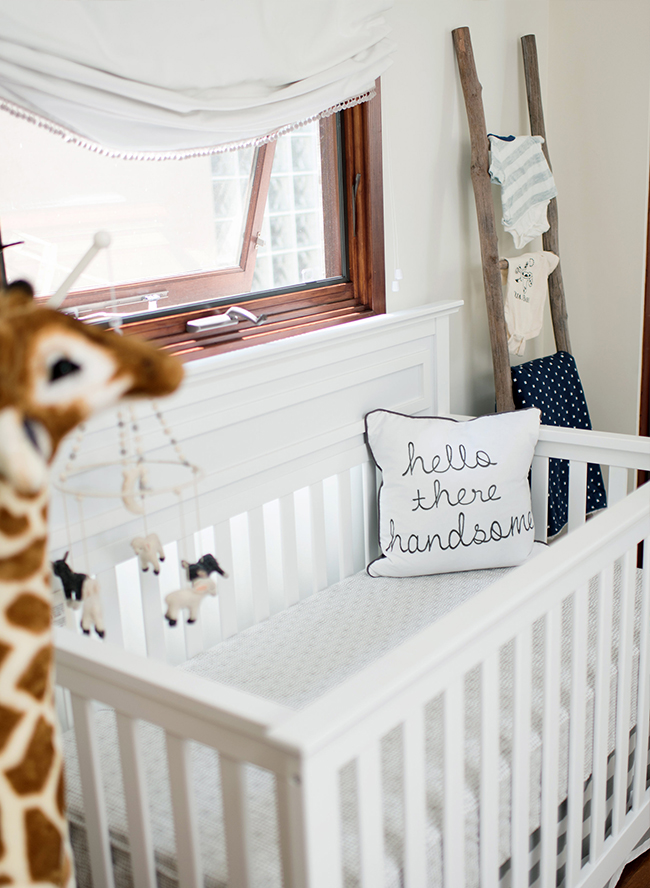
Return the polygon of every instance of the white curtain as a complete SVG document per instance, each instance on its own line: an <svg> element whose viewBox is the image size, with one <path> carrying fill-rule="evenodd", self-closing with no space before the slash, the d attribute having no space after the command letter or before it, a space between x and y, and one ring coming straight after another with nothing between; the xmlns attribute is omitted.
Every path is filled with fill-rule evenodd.
<svg viewBox="0 0 650 888"><path fill-rule="evenodd" d="M117 156L144 157L187 156L267 141L286 129L370 97L375 79L388 67L392 45L387 38L389 28L382 14L392 5L392 0L206 0L199 2L143 0L0 0L0 108L31 120L85 146Z"/></svg>

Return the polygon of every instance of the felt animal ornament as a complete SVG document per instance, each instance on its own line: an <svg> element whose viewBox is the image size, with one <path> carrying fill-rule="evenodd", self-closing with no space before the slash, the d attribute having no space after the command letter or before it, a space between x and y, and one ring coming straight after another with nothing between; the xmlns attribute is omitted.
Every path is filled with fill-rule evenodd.
<svg viewBox="0 0 650 888"><path fill-rule="evenodd" d="M133 538L131 545L139 560L140 567L143 572L147 572L150 564L153 568L153 573L157 576L160 572L160 563L165 560L164 550L158 536L153 532L144 537L140 536Z"/></svg>
<svg viewBox="0 0 650 888"><path fill-rule="evenodd" d="M100 638L104 639L105 631L99 581L83 573L75 573L67 563L68 551L63 558L51 563L53 572L61 581L67 604L75 610L82 608L81 628L84 633L88 635L93 627Z"/></svg>
<svg viewBox="0 0 650 888"><path fill-rule="evenodd" d="M161 396L176 390L182 378L182 368L175 359L138 340L88 326L56 310L35 303L29 285L18 281L0 295L0 884L72 886L74 880L65 815L62 745L54 707L50 572L46 560L50 465L62 438L78 424L124 396ZM91 616L91 594L85 598L82 584L82 608L87 600L86 627Z"/></svg>
<svg viewBox="0 0 650 888"><path fill-rule="evenodd" d="M121 494L123 503L126 509L134 514L144 514L145 511L144 504L137 494L138 485L143 477L143 468L139 465L134 465L123 468L123 481Z"/></svg>
<svg viewBox="0 0 650 888"><path fill-rule="evenodd" d="M76 609L82 608L81 623L81 627L84 634L89 635L93 626L99 637L103 639L105 635L105 627L100 594L100 585L98 580L92 577L87 576L82 586L82 598L80 602L76 601L71 604L71 608Z"/></svg>
<svg viewBox="0 0 650 888"><path fill-rule="evenodd" d="M228 574L222 569L214 556L209 553L199 558L196 563L190 563L185 560L181 561L181 566L185 569L188 580L192 581L201 575L206 577L215 572L227 578Z"/></svg>
<svg viewBox="0 0 650 888"><path fill-rule="evenodd" d="M105 635L105 628L102 605L101 601L99 580L88 576L82 587L82 600L81 605L82 609L81 622L81 627L84 634L89 635L93 627L99 637L103 639ZM72 606L79 607L79 603Z"/></svg>
<svg viewBox="0 0 650 888"><path fill-rule="evenodd" d="M200 606L206 595L217 596L217 587L215 581L206 576L197 576L190 585L168 594L165 598L167 606L165 616L170 626L175 626L181 611L185 609L189 610L188 623L195 623L198 617Z"/></svg>
<svg viewBox="0 0 650 888"><path fill-rule="evenodd" d="M52 562L52 571L60 580L62 584L66 602L80 602L82 599L82 588L84 581L88 578L88 574L78 573L74 572L67 562L69 552L66 552L62 559Z"/></svg>

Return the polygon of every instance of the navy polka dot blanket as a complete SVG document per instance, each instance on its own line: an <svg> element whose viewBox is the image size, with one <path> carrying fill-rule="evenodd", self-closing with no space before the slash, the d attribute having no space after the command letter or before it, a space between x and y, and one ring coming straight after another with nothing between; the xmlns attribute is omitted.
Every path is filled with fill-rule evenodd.
<svg viewBox="0 0 650 888"><path fill-rule="evenodd" d="M512 368L514 402L517 408L538 407L541 412L541 423L547 425L591 430L591 423L584 393L573 356L565 352L558 352L553 355L528 362ZM548 536L552 537L565 526L568 516L568 489L569 463L565 460L550 459L549 472ZM600 465L589 464L587 479L587 514L606 507L606 496Z"/></svg>

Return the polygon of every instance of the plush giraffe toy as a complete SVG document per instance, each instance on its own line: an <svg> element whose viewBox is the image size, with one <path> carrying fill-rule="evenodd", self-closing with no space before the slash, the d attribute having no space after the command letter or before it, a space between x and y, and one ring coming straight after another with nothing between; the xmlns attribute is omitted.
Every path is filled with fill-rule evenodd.
<svg viewBox="0 0 650 888"><path fill-rule="evenodd" d="M162 396L176 389L183 375L179 362L143 342L87 326L53 309L35 305L29 285L19 282L0 295L0 885L73 885L73 874L65 816L62 747L54 709L53 668L50 598L50 573L46 555L47 545L48 469L62 437L83 420L125 396Z"/></svg>

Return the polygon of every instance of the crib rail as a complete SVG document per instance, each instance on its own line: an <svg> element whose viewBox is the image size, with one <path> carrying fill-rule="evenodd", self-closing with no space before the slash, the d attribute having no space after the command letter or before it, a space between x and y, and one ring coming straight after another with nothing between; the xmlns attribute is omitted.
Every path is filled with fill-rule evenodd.
<svg viewBox="0 0 650 888"><path fill-rule="evenodd" d="M650 576L650 488L633 491L636 470L650 470L650 446L645 438L542 427L532 469L533 508L538 539L546 538L550 459L569 459L569 533L541 554L299 712L170 667L362 569L377 554L376 475L363 440L363 414L377 407L424 415L449 411L448 317L459 305L447 303L264 347L252 356L240 352L192 371L189 383L167 412L189 459L207 468L206 482L193 502L166 501L147 519L165 544L166 559L159 576L139 572L128 541L143 530L141 520L111 506L70 513L67 529L54 513L54 550L90 559L74 567L99 575L107 618L106 642L90 641L62 628L57 633L58 700L65 725L73 727L94 888L114 888L113 856L127 845L135 888L155 888L160 861L154 851L155 820L150 811L152 749L168 790L178 880L181 888L203 886L207 868L199 801L202 767L217 774L213 806L223 810L223 835L210 837L209 848L223 845L225 860L219 880L234 888L284 883L285 888L337 888L347 881L369 888L385 885L497 888L506 869L515 888L528 884L532 866L542 888L554 888L561 868L567 888L601 888L637 841L649 819L648 769ZM219 595L204 602L198 622L166 626L163 596L180 585L179 559L193 560L207 552L215 554L230 576L218 580ZM586 487L589 463L602 464L610 508L587 522ZM110 834L110 781L124 785L126 836ZM260 873L256 856L260 826L273 820L273 877ZM92 455L108 459L106 420L89 432ZM254 778L269 790L261 815L246 788ZM111 725L118 762L110 772L104 738ZM142 421L143 447L155 447L151 415ZM643 543L643 583L638 590L638 543ZM465 801L473 792L481 804L468 815ZM79 630L74 612L65 611L70 628ZM558 838L567 842L558 859Z"/></svg>
<svg viewBox="0 0 650 888"><path fill-rule="evenodd" d="M166 539L166 558L159 577L139 571L135 557L106 568L98 574L107 613L107 639L116 645L164 662L178 664L226 638L361 569L377 555L376 493L379 480L358 432L359 442L328 458L318 474L313 465L306 474L300 471L273 480L245 500L221 501L216 522L202 527L197 520L179 536L180 520L175 520L175 534ZM546 517L548 508L549 460L569 458L569 531L586 521L586 488L588 463L602 464L607 482L608 503L613 506L634 487L636 470L650 470L650 449L646 438L548 427L542 427L532 467L532 498L537 540L546 541ZM219 595L204 602L197 623L168 627L164 621L164 597L183 583L179 560L193 561L207 552L214 552L230 576L217 579ZM68 611L68 626L79 631L78 620ZM227 511L241 509L247 503L248 511Z"/></svg>
<svg viewBox="0 0 650 888"><path fill-rule="evenodd" d="M205 477L197 491L189 490L181 501L171 493L154 499L145 519L127 513L119 502L52 498L50 539L54 558L70 549L74 570L98 576L107 617L106 636L111 643L174 665L362 566L376 554L375 481L364 441L363 414L379 406L404 412L445 413L449 410L449 318L462 303L443 302L338 328L313 333L192 365L181 391L164 405L166 417L188 459L204 469ZM204 603L199 621L169 629L163 621L164 597L182 584L179 560L192 561L206 552L213 552L231 576L219 583L219 597ZM78 461L109 461L116 457L116 421L108 417L90 423ZM166 559L159 577L139 573L129 541L154 530L165 546ZM150 405L138 406L138 422L144 451L155 457L160 449L156 418ZM68 627L78 629L78 616L66 611Z"/></svg>
<svg viewBox="0 0 650 888"><path fill-rule="evenodd" d="M568 530L574 530L586 521L587 485L587 470L589 464L600 465L606 477L607 503L610 507L621 500L635 487L636 471L646 470L650 462L650 450L648 439L632 436L546 426L542 426L533 461L531 486L536 535L537 540L545 542L547 538L547 520L549 485L549 460L567 460L569 464L568 493Z"/></svg>
<svg viewBox="0 0 650 888"><path fill-rule="evenodd" d="M179 886L203 886L195 785L192 772L191 740L218 750L222 798L213 800L223 806L230 885L248 885L249 837L243 767L251 763L275 774L277 797L286 796L285 785L299 779L300 768L294 753L267 741L268 729L291 713L289 709L247 694L123 652L117 659L108 646L95 645L60 628L56 632L58 685L69 694L84 803L84 819L94 888L114 888L111 838L100 747L96 724L98 705L111 707L115 712L120 763L126 808L131 871L135 888L154 888L157 884L152 827L144 760L152 752L143 745L141 727L144 722L164 730L166 761L160 764L167 771L171 794Z"/></svg>
<svg viewBox="0 0 650 888"><path fill-rule="evenodd" d="M278 821L279 864L286 887L335 888L343 884L344 851L341 845L341 771L353 762L356 772L360 884L365 888L384 885L386 810L382 743L397 728L403 745L402 791L404 818L403 868L405 888L419 888L430 875L430 812L426 774L432 765L426 726L432 701L440 703L442 808L438 854L443 888L469 886L472 862L464 840L467 724L472 702L466 679L477 668L480 674L480 885L489 888L499 886L499 842L503 843L503 784L499 782L504 701L510 699L512 745L506 756L512 773L509 789L512 829L507 837L512 885L529 884L530 806L539 808L538 862L541 888L555 887L558 867L558 805L568 791L569 805L564 817L566 888L597 888L605 883L646 831L650 800L647 782L650 648L647 628L650 615L650 486L643 487L539 555L298 713L235 690L74 636L62 629L57 632L58 682L71 693L95 888L112 888L111 848L101 774L102 764L94 727L97 701L116 710L123 779L128 782L127 809L136 887L155 888L155 871L138 725L142 719L164 729L181 885L200 886L203 878L189 743L194 740L218 750L230 885L253 886L253 841L243 772L249 762L272 772ZM541 691L541 783L531 791L531 736L539 729L532 701ZM542 690L535 680L535 637L543 626ZM503 690L504 650L511 645L512 686ZM637 543L644 542L645 570L637 592ZM591 819L583 824L584 777L591 793ZM569 714L565 734L560 730L558 712L564 706ZM561 652L568 631L573 652L566 663ZM634 640L634 608L640 609L640 636ZM607 728L610 711L614 713L613 755ZM591 720L585 718L589 688L594 693ZM588 609L595 610L595 623L589 630Z"/></svg>
<svg viewBox="0 0 650 888"><path fill-rule="evenodd" d="M377 481L374 467L366 461L266 503L164 545L166 558L157 577L150 570L142 574L134 557L98 574L107 618L107 640L134 653L175 665L306 597L358 571L378 554L376 516ZM208 552L215 553L229 576L217 577L218 597L205 596L197 621L188 624L186 612L175 627L166 625L164 597L186 581L178 563L183 559L191 562ZM66 610L68 628L80 632L78 612Z"/></svg>
<svg viewBox="0 0 650 888"><path fill-rule="evenodd" d="M406 888L423 885L422 874L426 868L424 774L427 766L422 727L426 705L437 696L442 702L444 785L442 884L447 888L466 886L464 801L466 725L465 679L477 667L481 674L481 886L498 886L499 762L499 658L509 641L513 646L511 785L512 832L510 838L511 885L529 884L530 803L540 806L540 885L554 887L557 879L558 805L568 790L565 874L568 887L604 885L646 831L650 799L647 786L649 693L647 671L649 650L648 623L650 587L647 565L642 578L639 682L633 697L633 617L637 592L637 544L644 541L646 566L650 542L650 489L646 486L500 581L300 713L272 730L269 736L307 756L307 789L293 801L305 826L307 869L304 885L341 886L340 807L337 795L339 769L354 759L358 776L361 885L382 885L384 815L381 803L380 741L397 727L403 731L405 820L404 867ZM530 760L533 632L544 625L541 785L531 798ZM588 854L583 856L583 788L586 775L591 778L592 810L588 831ZM572 608L570 663L561 662L563 608ZM593 683L595 732L585 751L587 683ZM588 612L590 594L596 600L595 659L588 661ZM557 714L562 704L568 707L568 750L562 750ZM628 749L632 709L636 728L631 787L628 793ZM610 706L615 710L614 756L610 752L607 734ZM567 786L558 788L559 759L567 753ZM568 669L569 702L561 701L561 670ZM612 660L612 622L617 632L617 657ZM318 803L309 792L310 774L318 787ZM617 620L612 619L612 598L619 600ZM607 780L613 781L613 796L607 799ZM610 697L612 668L617 676ZM616 571L620 591L613 591Z"/></svg>

